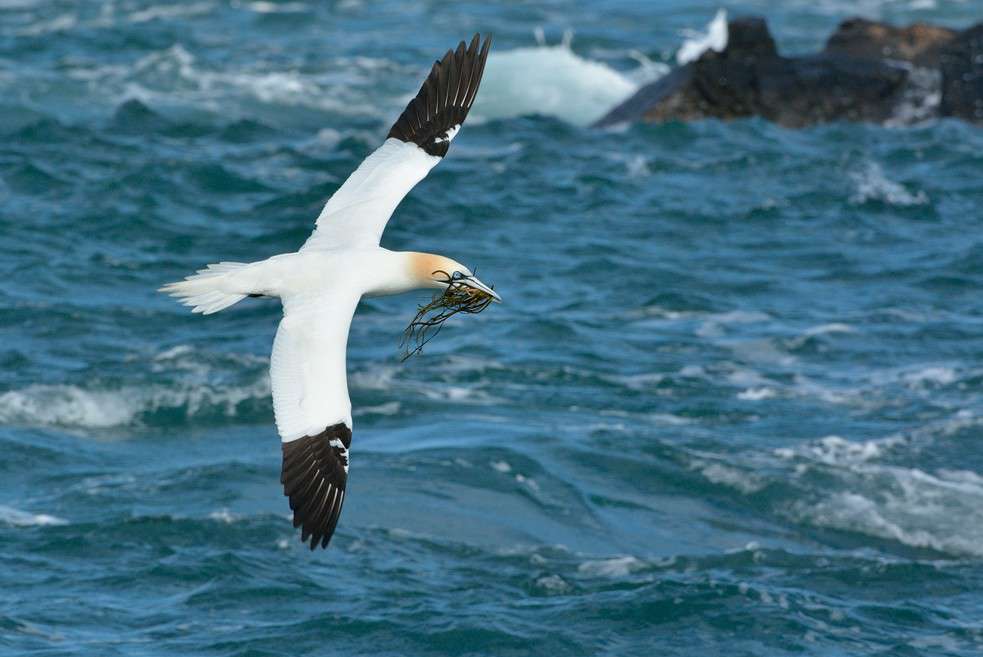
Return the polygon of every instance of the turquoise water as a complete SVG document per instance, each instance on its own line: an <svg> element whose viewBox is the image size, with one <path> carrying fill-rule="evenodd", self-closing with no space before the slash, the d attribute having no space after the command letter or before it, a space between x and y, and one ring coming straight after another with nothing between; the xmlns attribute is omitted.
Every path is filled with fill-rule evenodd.
<svg viewBox="0 0 983 657"><path fill-rule="evenodd" d="M756 120L630 127L600 133L580 126L638 84L662 74L689 29L703 29L718 7L708 3L417 3L200 1L177 5L141 0L90 3L0 1L0 593L0 653L7 655L979 655L983 649L983 232L983 131L945 120L905 128L841 124L791 131ZM355 426L348 499L331 549L311 554L292 528L279 482L280 451L273 425L267 370L278 305L252 300L213 317L193 316L154 289L215 260L254 260L299 247L326 197L381 139L437 54L478 29L495 33L494 55L474 113L445 160L403 203L382 242L390 248L439 251L471 265L507 299L479 316L453 320L421 356L400 364L397 340L424 294L363 301L352 327L349 362ZM731 13L765 13L784 51L811 51L847 15L964 25L981 16L974 2L827 1L729 5ZM569 27L575 56L558 44Z"/></svg>

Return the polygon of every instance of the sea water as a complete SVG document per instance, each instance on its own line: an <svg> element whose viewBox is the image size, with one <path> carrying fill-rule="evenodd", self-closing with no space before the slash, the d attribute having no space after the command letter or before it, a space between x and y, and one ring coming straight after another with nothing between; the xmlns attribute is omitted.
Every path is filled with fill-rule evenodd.
<svg viewBox="0 0 983 657"><path fill-rule="evenodd" d="M698 43L720 6L703 2L338 2L233 0L6 1L0 4L0 653L7 655L979 655L983 650L983 131L946 119L903 127L840 123L793 131L755 119L591 129L585 126L644 83L670 70L683 43ZM270 403L269 351L281 310L274 300L248 300L213 317L196 316L154 290L213 261L259 259L300 246L326 198L380 141L436 57L476 31L495 33L493 55L473 114L443 162L403 201L383 239L385 247L444 253L475 268L506 300L478 316L453 319L423 354L401 364L397 340L426 293L363 301L352 324L348 365L355 426L346 506L330 549L312 553L300 542L279 483L280 453ZM764 14L783 53L810 52L848 15L964 26L981 18L978 3L943 0L776 2L728 3L728 15Z"/></svg>

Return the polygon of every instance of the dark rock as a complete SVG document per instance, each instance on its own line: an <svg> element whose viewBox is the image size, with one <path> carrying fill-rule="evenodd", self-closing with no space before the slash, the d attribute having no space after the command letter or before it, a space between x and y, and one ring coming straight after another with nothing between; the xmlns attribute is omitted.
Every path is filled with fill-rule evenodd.
<svg viewBox="0 0 983 657"><path fill-rule="evenodd" d="M952 116L983 123L983 23L961 32L923 24L900 28L856 18L841 24L820 54L800 57L780 56L763 18L743 18L728 22L728 44L722 52L707 51L697 60L676 69L663 78L644 87L597 122L601 127L629 121L654 122L759 116L794 128L834 120L907 123L939 116Z"/></svg>
<svg viewBox="0 0 983 657"><path fill-rule="evenodd" d="M727 46L723 54L729 58L778 57L778 51L765 19L758 17L739 17L728 22L728 39Z"/></svg>
<svg viewBox="0 0 983 657"><path fill-rule="evenodd" d="M721 52L707 51L696 61L677 69L665 77L643 88L600 120L596 125L603 126L639 119L651 122L708 118L726 119L759 115L787 126L796 127L837 119L879 121L888 119L904 89L908 73L904 69L878 61L849 59L833 55L787 58L779 55L764 20L760 18L743 18L728 22L728 46Z"/></svg>
<svg viewBox="0 0 983 657"><path fill-rule="evenodd" d="M940 51L940 65L942 77L942 94L940 109L941 115L955 117L976 122L983 122L983 22L962 32Z"/></svg>
<svg viewBox="0 0 983 657"><path fill-rule="evenodd" d="M860 61L834 56L819 55L799 58L779 58L758 70L757 83L761 116L790 128L837 120L883 122L891 118L906 85L909 72L877 61L867 60Z"/></svg>
<svg viewBox="0 0 983 657"><path fill-rule="evenodd" d="M834 33L828 38L823 53L861 59L884 59L904 61L920 66L934 68L938 66L940 50L957 36L957 31L948 28L921 23L916 23L906 27L897 27L860 18L854 18L842 22Z"/></svg>

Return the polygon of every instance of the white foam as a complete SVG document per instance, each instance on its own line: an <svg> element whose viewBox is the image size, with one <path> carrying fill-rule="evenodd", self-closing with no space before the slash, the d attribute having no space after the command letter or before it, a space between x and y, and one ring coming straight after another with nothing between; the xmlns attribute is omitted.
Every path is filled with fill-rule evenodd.
<svg viewBox="0 0 983 657"><path fill-rule="evenodd" d="M712 21L707 25L706 32L701 32L690 30L684 31L685 40L677 52L676 59L678 64L683 65L696 60L707 50L722 51L726 48L728 40L727 10L720 8Z"/></svg>
<svg viewBox="0 0 983 657"><path fill-rule="evenodd" d="M865 462L882 457L887 451L906 442L902 436L892 436L884 438L856 442L834 435L830 435L805 445L788 448L779 448L774 450L774 454L783 459L806 459L830 465L847 466Z"/></svg>
<svg viewBox="0 0 983 657"><path fill-rule="evenodd" d="M836 390L816 382L801 374L794 374L794 390L797 395L817 398L826 403L841 405L858 405L862 406L867 403L862 395L853 390Z"/></svg>
<svg viewBox="0 0 983 657"><path fill-rule="evenodd" d="M811 327L802 334L805 336L813 336L840 333L854 333L855 329L849 325L842 323L829 323Z"/></svg>
<svg viewBox="0 0 983 657"><path fill-rule="evenodd" d="M517 483L526 485L528 487L532 490L537 492L541 489L537 481L531 477L530 477L517 473L514 477Z"/></svg>
<svg viewBox="0 0 983 657"><path fill-rule="evenodd" d="M73 14L62 14L51 19L40 21L32 24L20 30L18 34L29 36L36 36L56 32L69 31L78 25L78 18Z"/></svg>
<svg viewBox="0 0 983 657"><path fill-rule="evenodd" d="M63 525L68 524L68 521L58 517L46 514L34 514L26 512L7 506L0 505L0 523L16 526L46 526Z"/></svg>
<svg viewBox="0 0 983 657"><path fill-rule="evenodd" d="M872 200L903 207L928 204L929 199L925 192L920 190L915 193L910 192L902 185L887 178L879 164L870 160L860 169L851 175L857 189L850 199L854 204L862 204Z"/></svg>
<svg viewBox="0 0 983 657"><path fill-rule="evenodd" d="M256 371L251 380L235 385L218 382L223 374L213 362L215 357L207 358L182 344L150 358L149 369L154 373L177 378L173 383L129 383L114 387L85 387L72 384L34 385L0 394L0 423L27 426L55 426L100 429L130 425L138 422L140 415L164 409L181 409L189 418L207 409L220 409L228 416L234 416L239 403L254 399L265 400L270 396L270 382L265 366L267 359L251 355L224 354L220 357L237 371L245 365Z"/></svg>
<svg viewBox="0 0 983 657"><path fill-rule="evenodd" d="M152 6L131 13L127 18L128 22L135 23L147 22L160 19L166 19L181 18L201 15L210 12L215 8L215 4L211 2L197 2L184 4Z"/></svg>
<svg viewBox="0 0 983 657"><path fill-rule="evenodd" d="M586 576L616 578L622 578L636 571L644 569L647 564L633 556L628 555L606 559L588 561L581 563L578 567L578 572Z"/></svg>
<svg viewBox="0 0 983 657"><path fill-rule="evenodd" d="M775 450L775 456L795 463L790 479L805 484L804 497L791 506L791 513L798 520L818 526L859 533L899 542L912 547L927 548L955 555L983 556L983 477L973 471L940 469L932 473L921 470L882 462L889 454L914 439L900 436L864 441L851 441L838 436L828 436L807 445ZM814 480L810 472L821 471L822 489L812 490Z"/></svg>
<svg viewBox="0 0 983 657"><path fill-rule="evenodd" d="M540 577L535 581L536 586L551 593L561 593L567 591L570 587L563 578L555 574Z"/></svg>
<svg viewBox="0 0 983 657"><path fill-rule="evenodd" d="M765 484L760 478L753 474L722 463L698 460L693 462L691 467L698 470L707 480L713 483L730 487L744 494L752 494L763 489Z"/></svg>
<svg viewBox="0 0 983 657"><path fill-rule="evenodd" d="M257 13L265 14L288 13L298 13L308 11L309 7L306 4L297 2L271 2L263 0L259 0L250 2L242 2L234 0L232 6L242 8Z"/></svg>
<svg viewBox="0 0 983 657"><path fill-rule="evenodd" d="M228 509L222 508L224 509L210 513L208 517L213 520L227 524L231 524L237 520L237 517L231 513Z"/></svg>
<svg viewBox="0 0 983 657"><path fill-rule="evenodd" d="M394 387L396 379L397 368L385 365L377 365L368 370L357 371L349 374L349 386L352 388L366 390L389 391Z"/></svg>
<svg viewBox="0 0 983 657"><path fill-rule="evenodd" d="M492 52L488 59L480 93L474 107L474 114L486 120L532 115L552 116L576 125L588 125L599 119L612 108L627 98L637 90L640 83L602 63L586 59L574 53L567 44L552 46L525 47L503 52ZM653 78L661 74L661 70L650 67L647 74Z"/></svg>
<svg viewBox="0 0 983 657"><path fill-rule="evenodd" d="M889 126L901 126L913 124L937 116L942 94L941 90L942 76L939 70L917 67L905 62L896 63L908 71L908 82L891 118L885 124Z"/></svg>
<svg viewBox="0 0 983 657"><path fill-rule="evenodd" d="M94 428L105 428L129 424L139 410L139 405L135 404L131 396L122 392L88 391L72 385L33 385L21 390L9 391L0 395L0 423L36 426L76 426Z"/></svg>
<svg viewBox="0 0 983 657"><path fill-rule="evenodd" d="M353 409L354 416L375 415L379 415L390 416L398 414L401 408L401 403L398 401L393 401L373 406L367 406Z"/></svg>
<svg viewBox="0 0 983 657"><path fill-rule="evenodd" d="M601 378L609 382L627 387L634 390L643 390L648 389L662 382L667 376L657 372L647 372L638 374L624 375L619 374L601 375ZM603 411L607 413L614 409Z"/></svg>
<svg viewBox="0 0 983 657"><path fill-rule="evenodd" d="M269 376L264 376L250 385L216 387L181 384L171 387L161 385L127 386L112 390L90 390L72 385L36 385L0 394L0 423L31 426L61 426L99 429L133 424L141 414L169 408L182 408L189 417L197 414L207 407L220 407L229 416L234 416L237 404L252 399L263 399L270 396Z"/></svg>
<svg viewBox="0 0 983 657"><path fill-rule="evenodd" d="M755 388L748 388L737 394L737 398L746 401L759 401L769 399L775 397L777 394L774 389L767 387L757 387Z"/></svg>
<svg viewBox="0 0 983 657"><path fill-rule="evenodd" d="M910 386L920 387L927 384L946 385L950 384L956 381L958 377L955 370L951 367L939 366L932 366L906 373L902 375L903 380Z"/></svg>
<svg viewBox="0 0 983 657"><path fill-rule="evenodd" d="M248 68L210 68L200 63L193 53L179 42L168 48L147 54L131 65L112 64L90 68L80 65L67 72L69 76L85 80L105 98L133 98L153 106L191 105L231 116L239 115L238 107L252 99L274 106L302 107L350 115L381 116L385 103L371 102L360 85L375 79L372 71L379 68L378 63L368 58L353 58L349 60L331 60L328 65L335 67L318 73L294 70L263 70L261 61Z"/></svg>
<svg viewBox="0 0 983 657"><path fill-rule="evenodd" d="M895 468L878 468L877 475L886 480L874 490L863 492L840 492L815 505L799 505L798 512L805 519L816 525L866 534L900 542L906 545L959 555L983 556L983 486L962 484L955 491L946 479L913 469Z"/></svg>

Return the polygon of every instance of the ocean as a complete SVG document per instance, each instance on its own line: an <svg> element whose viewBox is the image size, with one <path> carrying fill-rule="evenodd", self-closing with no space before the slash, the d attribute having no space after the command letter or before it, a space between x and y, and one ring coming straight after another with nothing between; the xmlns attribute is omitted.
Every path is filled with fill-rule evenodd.
<svg viewBox="0 0 983 657"><path fill-rule="evenodd" d="M983 655L983 130L953 119L904 126L837 123L793 131L756 119L590 129L586 124L673 65L680 46L699 39L721 4L680 0L576 2L165 0L0 0L0 655L780 656ZM198 317L154 290L211 262L257 260L301 246L326 198L381 140L438 55L478 31L494 34L493 52L475 109L445 159L401 204L382 241L389 248L443 253L469 265L506 300L479 315L452 319L422 354L401 363L398 339L427 292L362 301L352 325L348 364L355 425L346 505L330 549L311 553L290 523L270 398L269 353L281 309L274 300L248 300L215 316ZM758 0L724 5L730 15L764 14L783 53L814 52L840 21L855 14L902 23L923 20L962 28L983 17L974 0Z"/></svg>

